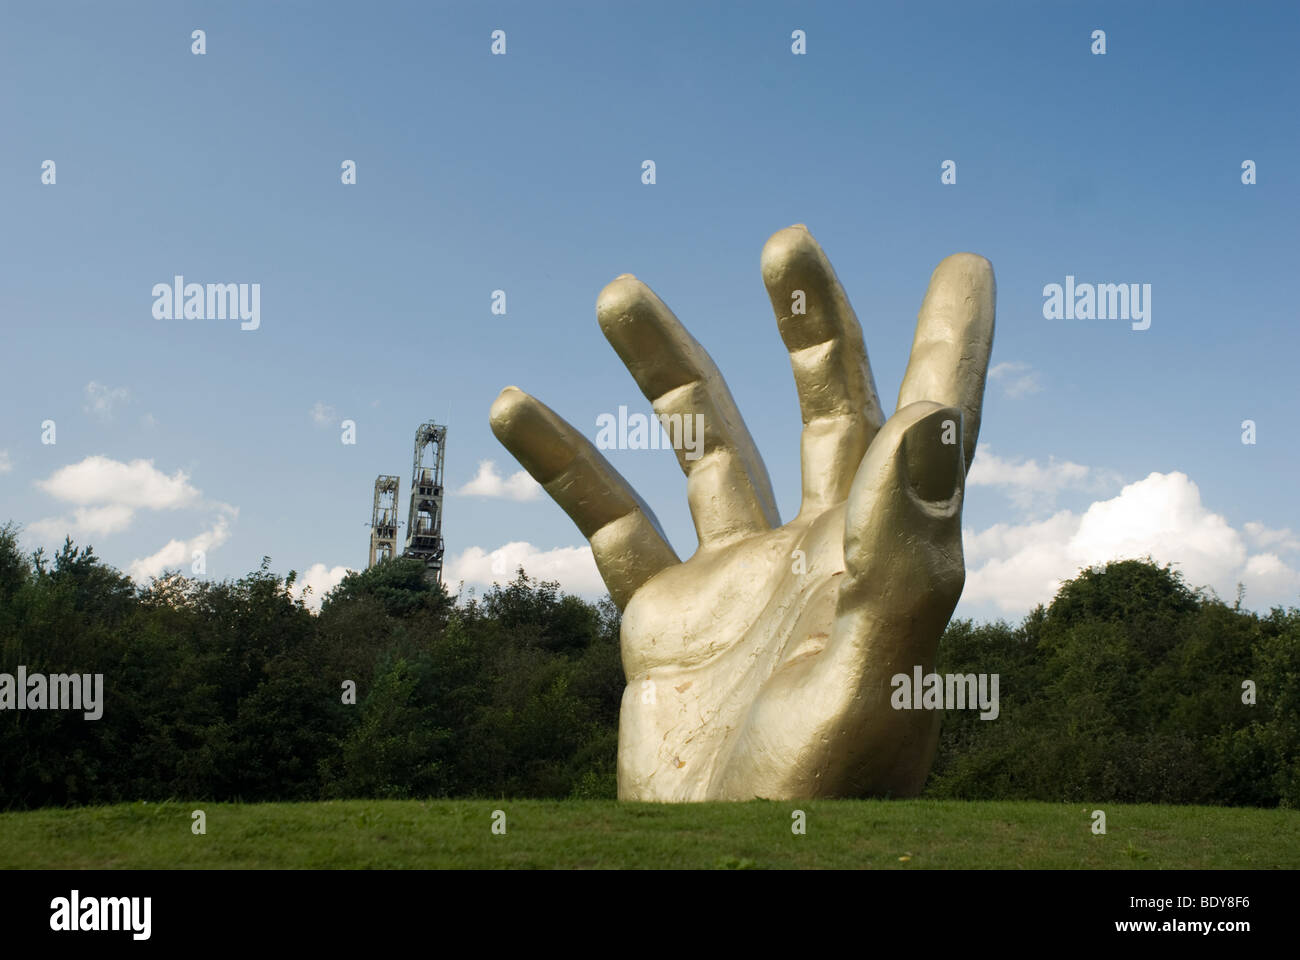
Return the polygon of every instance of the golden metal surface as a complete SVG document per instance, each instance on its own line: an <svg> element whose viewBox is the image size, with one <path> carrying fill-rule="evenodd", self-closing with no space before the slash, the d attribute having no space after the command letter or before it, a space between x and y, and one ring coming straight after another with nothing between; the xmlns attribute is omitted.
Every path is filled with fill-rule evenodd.
<svg viewBox="0 0 1300 960"><path fill-rule="evenodd" d="M703 414L704 442L698 457L678 449L700 547L684 562L678 559L649 508L588 440L543 404L512 386L502 391L490 410L492 431L588 537L601 575L623 614L621 645L626 678L619 728L618 793L623 800L681 801L917 794L923 785L937 744L939 712L891 708L891 676L934 667L937 645L965 583L960 523L965 475L974 452L994 327L995 282L990 262L972 253L954 254L937 265L921 307L910 359L893 417L883 415L858 321L826 256L803 224L773 234L762 251L762 272L794 372L802 414L802 505L795 519L781 525L767 472L716 364L656 295L632 275L617 277L597 298L598 323L658 414Z"/></svg>

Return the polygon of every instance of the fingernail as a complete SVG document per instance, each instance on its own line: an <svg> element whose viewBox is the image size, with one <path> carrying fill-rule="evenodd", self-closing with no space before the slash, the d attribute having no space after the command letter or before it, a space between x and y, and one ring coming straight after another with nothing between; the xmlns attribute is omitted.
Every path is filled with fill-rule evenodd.
<svg viewBox="0 0 1300 960"><path fill-rule="evenodd" d="M946 408L928 415L909 428L903 439L905 461L910 485L917 495L926 501L941 502L952 498L959 481L963 464L963 450L960 412L953 408Z"/></svg>

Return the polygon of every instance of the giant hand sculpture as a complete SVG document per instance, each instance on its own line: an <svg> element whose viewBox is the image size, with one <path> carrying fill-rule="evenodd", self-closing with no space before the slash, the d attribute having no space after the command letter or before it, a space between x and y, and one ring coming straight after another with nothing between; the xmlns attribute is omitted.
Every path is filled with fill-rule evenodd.
<svg viewBox="0 0 1300 960"><path fill-rule="evenodd" d="M699 545L693 556L680 562L646 504L585 437L539 401L511 386L502 391L489 414L494 433L588 537L602 578L623 613L621 644L626 679L619 726L618 795L623 800L680 801L916 794L924 785L938 740L938 712L892 709L890 677L932 667L939 641L964 585L961 519L965 475L974 453L994 326L995 284L990 262L973 254L954 254L938 264L923 303L895 415L885 420L855 314L826 256L805 227L797 224L770 237L761 256L763 275L791 361L802 412L802 505L797 517L781 525L765 466L713 360L652 291L630 274L618 277L599 294L598 323L659 416L703 414L702 456L678 450Z"/></svg>

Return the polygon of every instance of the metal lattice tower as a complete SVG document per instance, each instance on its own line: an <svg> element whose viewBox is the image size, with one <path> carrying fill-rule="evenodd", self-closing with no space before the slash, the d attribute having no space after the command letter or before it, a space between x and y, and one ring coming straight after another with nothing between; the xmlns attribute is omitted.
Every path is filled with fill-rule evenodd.
<svg viewBox="0 0 1300 960"><path fill-rule="evenodd" d="M441 529L443 506L443 471L446 428L431 421L423 424L418 428L415 439L412 483L407 535L403 556L420 559L426 566L426 578L433 583L440 583L444 549Z"/></svg>
<svg viewBox="0 0 1300 960"><path fill-rule="evenodd" d="M397 529L398 525L397 504L400 481L399 476L379 475L375 481L368 568L373 566L378 562L394 558L397 554Z"/></svg>

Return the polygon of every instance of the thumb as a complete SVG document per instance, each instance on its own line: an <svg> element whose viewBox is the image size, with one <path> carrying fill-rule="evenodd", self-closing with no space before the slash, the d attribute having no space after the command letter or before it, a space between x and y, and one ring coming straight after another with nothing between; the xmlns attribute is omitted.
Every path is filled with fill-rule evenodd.
<svg viewBox="0 0 1300 960"><path fill-rule="evenodd" d="M846 506L844 540L845 577L839 592L837 617L866 614L874 623L873 633L889 622L919 638L932 633L936 643L965 585L961 535L961 510L964 493L963 415L960 408L921 400L898 410L875 437L854 478Z"/></svg>

